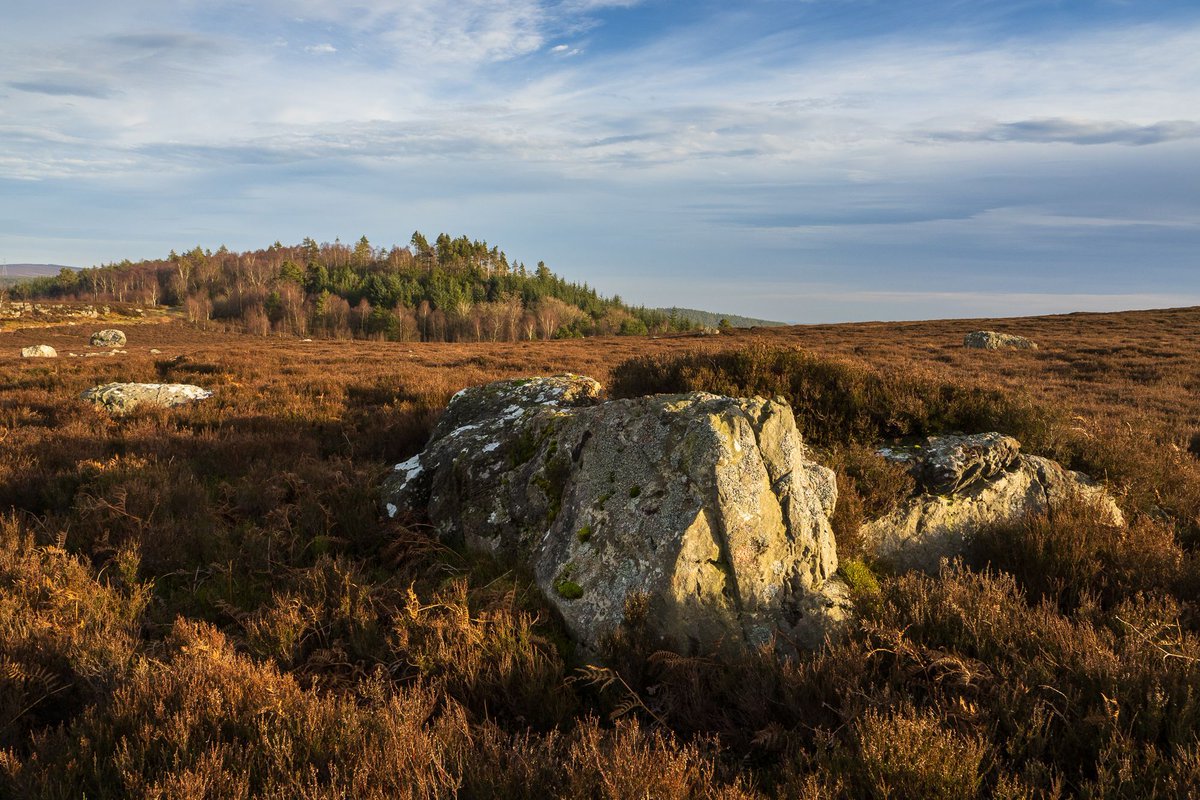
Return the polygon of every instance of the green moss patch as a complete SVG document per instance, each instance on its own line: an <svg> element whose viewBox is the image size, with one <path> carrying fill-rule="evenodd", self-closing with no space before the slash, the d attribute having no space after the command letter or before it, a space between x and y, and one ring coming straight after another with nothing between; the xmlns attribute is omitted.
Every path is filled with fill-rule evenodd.
<svg viewBox="0 0 1200 800"><path fill-rule="evenodd" d="M842 563L839 568L839 573L849 586L854 594L861 595L873 595L880 593L880 586L878 580L873 571L866 563L856 558Z"/></svg>

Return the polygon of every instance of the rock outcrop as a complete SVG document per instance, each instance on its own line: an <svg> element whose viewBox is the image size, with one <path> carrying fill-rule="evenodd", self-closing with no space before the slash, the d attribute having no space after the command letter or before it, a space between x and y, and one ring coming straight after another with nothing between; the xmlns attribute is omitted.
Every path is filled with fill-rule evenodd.
<svg viewBox="0 0 1200 800"><path fill-rule="evenodd" d="M879 452L887 458L906 465L925 491L902 502L892 513L864 525L860 532L864 551L900 570L937 571L941 559L963 554L976 532L992 526L1013 524L1026 515L1043 513L1077 496L1097 504L1115 525L1124 522L1119 507L1103 489L1083 473L1068 471L1050 459L1020 454L1017 440L994 432L969 436L930 437L922 447L886 448Z"/></svg>
<svg viewBox="0 0 1200 800"><path fill-rule="evenodd" d="M964 339L964 347L970 348L994 350L999 349L1038 349L1038 345L1025 337L1009 334L990 331L976 331L966 335Z"/></svg>
<svg viewBox="0 0 1200 800"><path fill-rule="evenodd" d="M212 396L212 392L197 386L185 384L113 383L94 387L82 393L81 398L92 402L115 415L123 415L140 406L147 405L166 407L178 406L206 399Z"/></svg>
<svg viewBox="0 0 1200 800"><path fill-rule="evenodd" d="M0 319L16 319L41 317L46 318L89 318L94 319L109 313L109 309L106 305L99 308L90 305L76 306L61 304L47 304L24 302L18 302L0 303Z"/></svg>
<svg viewBox="0 0 1200 800"><path fill-rule="evenodd" d="M89 342L90 346L97 347L115 348L125 346L127 343L126 335L121 331L116 329L106 329L97 332L92 335Z"/></svg>
<svg viewBox="0 0 1200 800"><path fill-rule="evenodd" d="M681 652L738 651L765 645L780 633L779 641L814 647L846 616L845 587L834 576L838 563L828 516L837 498L833 472L808 461L790 408L780 401L694 393L602 402L602 387L588 377L560 376L498 383L464 390L453 398L424 452L397 466L383 487L386 512L425 511L443 538L526 565L584 650L596 648L622 624L629 602L646 608L645 624L661 645Z"/></svg>
<svg viewBox="0 0 1200 800"><path fill-rule="evenodd" d="M53 347L46 345L38 345L29 347L22 348L21 355L24 358L55 358L59 355Z"/></svg>

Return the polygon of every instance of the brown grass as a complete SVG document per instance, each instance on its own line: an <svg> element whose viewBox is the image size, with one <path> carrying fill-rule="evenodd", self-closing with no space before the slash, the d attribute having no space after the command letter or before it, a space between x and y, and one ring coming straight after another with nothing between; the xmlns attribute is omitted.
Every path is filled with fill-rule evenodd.
<svg viewBox="0 0 1200 800"><path fill-rule="evenodd" d="M63 352L87 352L88 325L0 332L0 786L0 795L20 797L524 797L1182 796L1200 777L1200 620L1196 613L1200 461L1188 448L1200 430L1200 310L1014 320L815 326L707 337L621 338L510 344L419 344L258 338L166 324L127 325L127 355L39 361L16 358L22 346L46 342ZM610 681L582 680L569 642L526 574L446 549L415 521L380 520L377 483L389 465L418 451L452 392L491 379L561 371L588 373L626 393L697 388L786 395L818 459L839 471L838 543L849 556L858 519L880 513L913 487L871 452L881 439L947 430L1005 429L1027 445L1111 481L1132 524L1112 529L1081 508L985 535L968 559L938 577L882 577L879 590L859 595L861 621L847 642L787 664L765 654L739 663L652 653L633 635L612 644ZM81 390L113 380L197 382L217 392L212 400L191 408L112 419L76 400ZM1037 352L967 352L961 335L976 328L1006 329L1038 340Z"/></svg>

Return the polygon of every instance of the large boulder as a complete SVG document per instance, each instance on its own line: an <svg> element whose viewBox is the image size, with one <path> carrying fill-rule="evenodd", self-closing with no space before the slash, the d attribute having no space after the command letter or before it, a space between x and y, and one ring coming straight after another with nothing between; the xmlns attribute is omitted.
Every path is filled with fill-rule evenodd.
<svg viewBox="0 0 1200 800"><path fill-rule="evenodd" d="M111 383L89 389L81 394L82 399L90 401L116 415L125 414L140 406L147 405L166 407L178 406L210 398L213 392L194 385L179 384Z"/></svg>
<svg viewBox="0 0 1200 800"><path fill-rule="evenodd" d="M125 346L127 342L126 336L122 331L115 329L106 329L96 332L91 336L89 344L94 347L105 347L112 348Z"/></svg>
<svg viewBox="0 0 1200 800"><path fill-rule="evenodd" d="M976 331L965 335L964 340L964 347L970 348L994 350L999 349L1038 349L1037 344L1024 337L1010 334L988 331Z"/></svg>
<svg viewBox="0 0 1200 800"><path fill-rule="evenodd" d="M54 358L58 356L57 352L53 347L46 345L38 345L29 347L22 348L21 355L24 358Z"/></svg>
<svg viewBox="0 0 1200 800"><path fill-rule="evenodd" d="M921 447L881 449L883 456L908 467L924 491L901 502L891 513L863 525L859 532L865 552L897 569L936 572L942 559L964 554L973 536L987 528L1014 524L1027 515L1047 512L1077 497L1097 505L1112 524L1123 524L1121 510L1101 486L1082 473L1067 470L1052 460L1019 453L1019 441L997 433L973 435L932 437Z"/></svg>
<svg viewBox="0 0 1200 800"><path fill-rule="evenodd" d="M682 652L739 651L764 645L781 633L777 642L816 647L846 612L845 587L834 577L837 561L828 515L837 497L833 473L808 461L789 406L777 400L728 398L700 392L604 402L597 382L579 375L495 383L465 390L454 397L424 452L397 466L383 487L386 512L424 512L444 539L526 565L584 650L593 650L624 623L628 602L644 607L646 627L662 646Z"/></svg>

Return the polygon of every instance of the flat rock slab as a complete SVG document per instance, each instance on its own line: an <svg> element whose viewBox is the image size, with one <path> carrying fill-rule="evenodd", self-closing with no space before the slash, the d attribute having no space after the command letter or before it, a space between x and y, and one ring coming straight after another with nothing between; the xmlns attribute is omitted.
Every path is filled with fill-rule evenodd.
<svg viewBox="0 0 1200 800"><path fill-rule="evenodd" d="M397 466L382 488L386 513L425 512L443 539L526 565L585 651L596 649L623 624L629 602L647 609L645 625L661 646L681 652L742 651L770 643L776 636L800 646L815 646L845 618L845 588L834 576L838 564L828 514L837 498L833 472L808 460L790 408L779 401L695 393L603 402L600 384L582 376L558 376L472 387L455 396L423 453Z"/></svg>
<svg viewBox="0 0 1200 800"><path fill-rule="evenodd" d="M89 344L94 347L105 347L112 348L125 346L127 343L126 335L121 331L116 329L106 329L95 333L91 336Z"/></svg>
<svg viewBox="0 0 1200 800"><path fill-rule="evenodd" d="M127 413L140 406L147 405L165 407L173 407L203 400L212 396L212 392L194 385L179 384L112 383L88 389L80 395L82 399L90 401L116 415Z"/></svg>
<svg viewBox="0 0 1200 800"><path fill-rule="evenodd" d="M964 347L969 348L994 350L1001 349L1038 349L1038 345L1027 338L1015 335L990 331L976 331L966 335L964 339Z"/></svg>
<svg viewBox="0 0 1200 800"><path fill-rule="evenodd" d="M47 345L38 345L29 347L22 348L21 355L24 358L53 358L58 357L58 353L54 348Z"/></svg>

